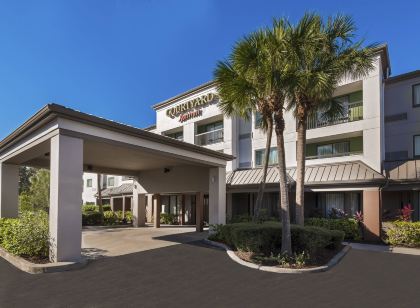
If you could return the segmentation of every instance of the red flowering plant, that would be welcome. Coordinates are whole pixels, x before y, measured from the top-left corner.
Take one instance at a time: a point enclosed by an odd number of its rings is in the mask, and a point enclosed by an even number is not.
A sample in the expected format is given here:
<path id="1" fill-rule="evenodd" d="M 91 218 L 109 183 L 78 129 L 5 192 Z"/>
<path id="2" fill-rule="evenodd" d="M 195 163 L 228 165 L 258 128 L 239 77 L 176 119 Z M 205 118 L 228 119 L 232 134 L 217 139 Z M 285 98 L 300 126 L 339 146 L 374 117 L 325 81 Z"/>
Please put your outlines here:
<path id="1" fill-rule="evenodd" d="M 411 221 L 411 216 L 414 211 L 412 208 L 412 206 L 409 202 L 408 204 L 404 205 L 402 209 L 401 210 L 401 214 L 400 216 L 401 220 L 408 222 Z"/>
<path id="2" fill-rule="evenodd" d="M 363 213 L 361 211 L 357 211 L 354 215 L 353 217 L 359 224 L 363 222 Z"/>

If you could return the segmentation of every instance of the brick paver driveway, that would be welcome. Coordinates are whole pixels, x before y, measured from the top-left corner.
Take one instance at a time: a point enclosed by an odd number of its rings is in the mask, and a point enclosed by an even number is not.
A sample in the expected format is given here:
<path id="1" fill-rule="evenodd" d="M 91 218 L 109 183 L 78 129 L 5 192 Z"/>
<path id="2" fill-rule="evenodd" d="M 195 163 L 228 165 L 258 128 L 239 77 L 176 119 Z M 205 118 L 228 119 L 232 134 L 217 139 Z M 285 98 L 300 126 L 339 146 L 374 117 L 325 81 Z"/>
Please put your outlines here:
<path id="1" fill-rule="evenodd" d="M 21 272 L 0 259 L 0 307 L 194 307 L 420 307 L 420 257 L 414 256 L 353 250 L 334 268 L 327 273 L 293 275 L 268 273 L 246 268 L 231 261 L 224 252 L 204 245 L 200 242 L 192 242 L 115 257 L 104 258 L 93 262 L 83 269 L 78 271 L 39 275 L 32 275 Z"/>

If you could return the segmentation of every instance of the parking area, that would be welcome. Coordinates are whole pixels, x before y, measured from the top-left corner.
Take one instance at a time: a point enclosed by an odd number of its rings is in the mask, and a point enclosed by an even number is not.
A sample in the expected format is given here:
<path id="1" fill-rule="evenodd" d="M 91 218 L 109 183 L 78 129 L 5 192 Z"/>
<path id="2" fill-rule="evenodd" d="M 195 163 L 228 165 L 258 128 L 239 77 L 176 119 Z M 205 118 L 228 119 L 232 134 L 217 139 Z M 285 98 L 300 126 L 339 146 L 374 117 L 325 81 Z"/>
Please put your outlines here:
<path id="1" fill-rule="evenodd" d="M 196 241 L 113 257 L 99 258 L 81 270 L 41 275 L 31 275 L 20 271 L 1 259 L 0 264 L 0 307 L 91 307 L 192 307 L 332 307 L 420 307 L 420 293 L 418 287 L 420 283 L 420 258 L 415 256 L 356 250 L 352 249 L 337 266 L 325 273 L 292 275 L 262 272 L 241 266 L 228 258 L 225 252 L 205 245 Z"/>
<path id="2" fill-rule="evenodd" d="M 113 257 L 155 249 L 166 247 L 179 244 L 197 241 L 207 237 L 207 232 L 195 232 L 195 226 L 162 226 L 159 228 L 153 228 L 150 224 L 145 227 L 139 228 L 115 228 L 93 227 L 85 228 L 82 233 L 82 254 L 87 257 L 91 258 L 108 257 Z"/>

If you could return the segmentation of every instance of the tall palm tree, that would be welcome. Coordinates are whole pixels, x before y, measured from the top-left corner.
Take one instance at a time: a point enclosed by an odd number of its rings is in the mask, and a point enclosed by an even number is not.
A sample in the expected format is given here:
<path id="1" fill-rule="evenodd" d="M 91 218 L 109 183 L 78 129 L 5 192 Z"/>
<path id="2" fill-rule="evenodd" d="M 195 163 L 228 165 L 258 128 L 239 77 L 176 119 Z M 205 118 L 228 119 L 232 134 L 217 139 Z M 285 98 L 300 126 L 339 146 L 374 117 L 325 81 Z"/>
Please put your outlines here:
<path id="1" fill-rule="evenodd" d="M 265 67 L 266 43 L 266 31 L 258 31 L 247 36 L 237 43 L 233 48 L 232 53 L 227 61 L 219 62 L 214 73 L 219 94 L 221 98 L 219 106 L 225 115 L 230 116 L 239 116 L 250 121 L 251 114 L 258 111 L 262 117 L 260 126 L 267 136 L 263 167 L 263 173 L 259 187 L 258 193 L 253 215 L 254 222 L 259 216 L 265 187 L 273 127 L 273 117 L 267 101 L 268 93 L 268 89 L 267 85 L 270 81 L 266 79 Z"/>
<path id="2" fill-rule="evenodd" d="M 349 77 L 357 79 L 367 75 L 374 67 L 375 52 L 376 44 L 362 47 L 363 42 L 354 40 L 356 28 L 351 17 L 342 15 L 330 17 L 325 22 L 318 14 L 306 13 L 296 26 L 291 26 L 290 36 L 287 40 L 287 54 L 294 73 L 293 83 L 289 89 L 289 99 L 288 109 L 292 109 L 297 120 L 297 148 L 296 211 L 296 224 L 304 225 L 304 192 L 306 133 L 308 116 L 318 112 L 327 118 L 333 118 L 343 113 L 343 106 L 332 99 L 333 94 L 343 77 Z"/>

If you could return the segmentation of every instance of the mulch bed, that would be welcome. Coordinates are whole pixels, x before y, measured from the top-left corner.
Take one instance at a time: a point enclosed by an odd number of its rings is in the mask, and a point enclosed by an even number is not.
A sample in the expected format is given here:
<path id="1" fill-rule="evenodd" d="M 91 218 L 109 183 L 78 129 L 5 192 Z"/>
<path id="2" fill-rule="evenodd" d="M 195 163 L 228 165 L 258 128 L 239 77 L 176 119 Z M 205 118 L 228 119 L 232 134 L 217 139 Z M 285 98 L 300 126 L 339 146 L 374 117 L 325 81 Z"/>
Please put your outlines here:
<path id="1" fill-rule="evenodd" d="M 48 257 L 30 256 L 21 256 L 21 257 L 30 262 L 36 264 L 45 264 L 50 263 L 49 259 Z"/>
<path id="2" fill-rule="evenodd" d="M 334 250 L 328 249 L 324 249 L 320 250 L 317 254 L 313 256 L 308 260 L 304 266 L 299 267 L 295 264 L 291 264 L 287 266 L 283 266 L 277 262 L 276 258 L 272 258 L 265 256 L 256 254 L 252 252 L 240 251 L 235 251 L 235 254 L 244 261 L 264 266 L 273 266 L 285 268 L 311 268 L 326 265 L 337 253 L 343 249 L 344 245 L 339 248 Z"/>

